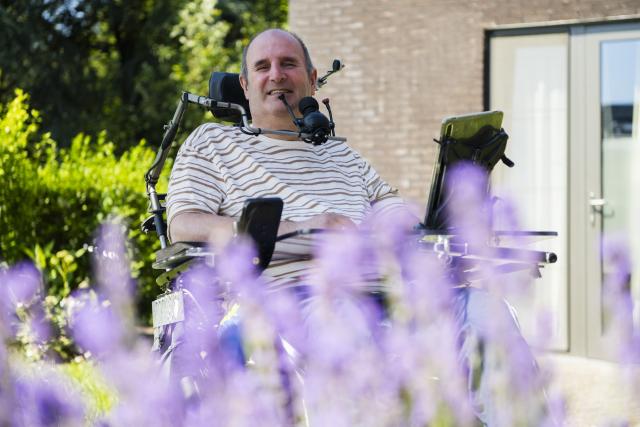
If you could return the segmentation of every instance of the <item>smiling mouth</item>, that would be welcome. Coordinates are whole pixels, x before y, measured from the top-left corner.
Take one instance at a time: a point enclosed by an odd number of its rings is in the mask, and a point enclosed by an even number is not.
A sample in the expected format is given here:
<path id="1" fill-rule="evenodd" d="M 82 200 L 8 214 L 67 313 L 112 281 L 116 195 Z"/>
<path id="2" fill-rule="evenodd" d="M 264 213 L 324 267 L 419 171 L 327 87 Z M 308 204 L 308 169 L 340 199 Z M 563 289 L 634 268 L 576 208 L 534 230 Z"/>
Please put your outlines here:
<path id="1" fill-rule="evenodd" d="M 277 96 L 281 94 L 287 94 L 292 93 L 292 91 L 287 89 L 274 89 L 267 92 L 268 95 L 275 95 Z"/>

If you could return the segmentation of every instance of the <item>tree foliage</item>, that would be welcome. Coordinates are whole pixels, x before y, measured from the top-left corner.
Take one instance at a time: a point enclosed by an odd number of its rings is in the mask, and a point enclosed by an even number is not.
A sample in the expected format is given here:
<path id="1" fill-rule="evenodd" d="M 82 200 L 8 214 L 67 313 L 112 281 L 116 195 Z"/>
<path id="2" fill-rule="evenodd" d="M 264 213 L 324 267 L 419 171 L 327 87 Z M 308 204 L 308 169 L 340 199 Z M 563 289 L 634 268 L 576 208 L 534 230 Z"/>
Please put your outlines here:
<path id="1" fill-rule="evenodd" d="M 32 106 L 43 113 L 43 128 L 49 130 L 54 139 L 66 146 L 79 131 L 94 137 L 104 130 L 120 149 L 133 145 L 142 138 L 158 142 L 162 133 L 162 126 L 171 117 L 181 90 L 206 94 L 208 77 L 212 70 L 238 71 L 241 51 L 251 35 L 267 27 L 284 25 L 287 17 L 287 0 L 132 0 L 46 0 L 0 0 L 0 104 L 12 100 L 14 88 L 21 88 L 31 95 Z M 201 113 L 189 123 L 202 119 Z"/>
<path id="2" fill-rule="evenodd" d="M 155 285 L 151 267 L 158 244 L 154 237 L 140 234 L 139 223 L 147 215 L 143 176 L 153 159 L 153 152 L 148 146 L 158 144 L 162 135 L 162 126 L 171 118 L 181 90 L 206 94 L 209 74 L 213 70 L 238 71 L 242 49 L 254 33 L 269 27 L 283 27 L 287 14 L 286 0 L 37 0 L 0 0 L 0 180 L 0 260 L 11 264 L 28 257 L 32 259 L 44 273 L 46 284 L 55 304 L 76 288 L 88 284 L 90 266 L 88 252 L 98 223 L 113 217 L 130 229 L 133 274 L 139 279 L 141 294 L 139 306 L 146 321 L 150 307 L 150 301 L 159 290 Z M 182 129 L 187 133 L 204 118 L 204 113 L 192 107 Z"/>
<path id="3" fill-rule="evenodd" d="M 0 180 L 0 267 L 29 257 L 42 272 L 47 295 L 45 309 L 61 333 L 51 348 L 62 357 L 74 355 L 73 343 L 64 333 L 66 318 L 65 302 L 75 289 L 90 286 L 91 252 L 94 248 L 94 232 L 104 220 L 116 221 L 129 231 L 131 270 L 138 283 L 138 315 L 143 323 L 149 323 L 151 301 L 159 292 L 151 266 L 160 243 L 155 237 L 142 234 L 138 225 L 146 215 L 147 202 L 144 192 L 143 175 L 155 156 L 145 141 L 159 142 L 163 126 L 171 117 L 181 90 L 206 94 L 210 70 L 238 71 L 242 49 L 251 35 L 265 28 L 283 25 L 286 15 L 286 0 L 235 1 L 193 0 L 91 0 L 25 0 L 18 2 L 0 0 Z M 192 108 L 185 118 L 183 129 L 188 132 L 206 117 L 203 112 Z M 160 183 L 159 190 L 166 189 L 167 170 Z"/>
<path id="4" fill-rule="evenodd" d="M 158 292 L 151 269 L 155 251 L 160 247 L 155 237 L 142 234 L 139 224 L 146 215 L 147 204 L 141 177 L 154 157 L 153 151 L 142 142 L 116 156 L 114 144 L 108 141 L 104 132 L 95 139 L 79 133 L 67 148 L 60 148 L 48 133 L 39 136 L 40 112 L 29 108 L 27 95 L 18 89 L 14 99 L 0 110 L 0 176 L 4 184 L 0 188 L 0 259 L 11 265 L 27 257 L 32 259 L 43 274 L 48 293 L 56 305 L 76 288 L 90 285 L 90 254 L 94 249 L 94 234 L 99 225 L 106 220 L 118 222 L 128 230 L 132 273 L 139 283 L 139 306 L 142 316 L 146 318 L 150 309 L 150 302 Z M 160 184 L 159 190 L 166 189 L 166 175 Z"/>

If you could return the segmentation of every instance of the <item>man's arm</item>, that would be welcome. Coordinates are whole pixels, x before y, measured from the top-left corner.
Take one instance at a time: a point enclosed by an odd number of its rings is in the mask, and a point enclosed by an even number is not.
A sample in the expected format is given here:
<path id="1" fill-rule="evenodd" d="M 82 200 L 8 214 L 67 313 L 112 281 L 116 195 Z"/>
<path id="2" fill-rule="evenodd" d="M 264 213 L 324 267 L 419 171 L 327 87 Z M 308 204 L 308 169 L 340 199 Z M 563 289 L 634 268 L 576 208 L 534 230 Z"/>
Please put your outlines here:
<path id="1" fill-rule="evenodd" d="M 410 230 L 420 222 L 415 212 L 414 213 L 402 198 L 398 197 L 390 197 L 372 204 L 372 213 L 369 219 L 371 226 L 374 230 L 379 230 L 385 227 L 390 227 L 390 226 L 403 228 Z"/>
<path id="2" fill-rule="evenodd" d="M 223 245 L 233 237 L 234 231 L 233 225 L 234 221 L 232 218 L 207 213 L 197 212 L 183 212 L 176 215 L 172 220 L 169 227 L 170 234 L 172 242 L 177 242 L 181 241 L 190 242 L 210 242 L 217 246 Z"/>
<path id="3" fill-rule="evenodd" d="M 223 246 L 233 237 L 234 231 L 233 218 L 208 213 L 196 212 L 184 212 L 176 215 L 172 220 L 170 226 L 170 234 L 172 242 L 184 241 L 203 242 L 208 241 L 219 247 Z M 304 221 L 282 221 L 279 226 L 278 235 L 290 233 L 298 230 L 314 228 L 331 229 L 340 229 L 353 228 L 357 226 L 348 218 L 338 214 L 326 213 L 315 216 Z"/>

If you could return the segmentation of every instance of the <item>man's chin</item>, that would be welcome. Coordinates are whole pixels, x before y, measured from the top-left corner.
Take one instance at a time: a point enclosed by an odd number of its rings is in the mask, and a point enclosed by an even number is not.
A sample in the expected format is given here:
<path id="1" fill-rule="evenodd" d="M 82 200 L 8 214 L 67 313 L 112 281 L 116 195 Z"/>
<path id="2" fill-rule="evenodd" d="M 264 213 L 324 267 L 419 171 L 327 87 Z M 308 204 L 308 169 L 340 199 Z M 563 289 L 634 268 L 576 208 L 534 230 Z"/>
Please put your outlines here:
<path id="1" fill-rule="evenodd" d="M 271 104 L 262 109 L 258 114 L 254 115 L 254 119 L 253 121 L 254 125 L 259 124 L 263 127 L 271 129 L 295 129 L 292 120 L 288 111 L 282 102 L 280 100 L 280 104 Z M 294 114 L 297 114 L 297 109 L 292 107 Z"/>
<path id="2" fill-rule="evenodd" d="M 285 108 L 284 104 L 280 98 L 281 94 L 277 95 L 268 95 L 267 101 L 272 107 L 276 109 L 280 107 Z M 294 93 L 289 93 L 284 95 L 287 102 L 292 108 L 296 108 L 299 101 Z"/>
<path id="3" fill-rule="evenodd" d="M 275 102 L 270 102 L 266 110 L 270 114 L 277 116 L 289 116 L 288 110 L 284 103 L 280 100 L 276 98 Z M 297 106 L 298 102 L 297 100 L 290 101 L 287 97 L 286 99 L 288 104 L 296 114 L 297 110 Z"/>

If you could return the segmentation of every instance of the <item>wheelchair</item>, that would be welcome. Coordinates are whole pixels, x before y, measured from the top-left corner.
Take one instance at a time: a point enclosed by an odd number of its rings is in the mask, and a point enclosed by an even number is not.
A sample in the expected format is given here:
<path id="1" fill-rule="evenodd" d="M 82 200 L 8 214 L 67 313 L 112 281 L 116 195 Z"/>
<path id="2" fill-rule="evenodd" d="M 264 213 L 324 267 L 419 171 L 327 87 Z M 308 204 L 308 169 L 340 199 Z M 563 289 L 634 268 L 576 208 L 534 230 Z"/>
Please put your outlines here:
<path id="1" fill-rule="evenodd" d="M 184 276 L 195 268 L 207 268 L 215 265 L 218 254 L 211 252 L 205 242 L 169 242 L 165 220 L 165 194 L 158 194 L 155 187 L 174 140 L 182 117 L 188 104 L 195 104 L 208 109 L 219 119 L 232 122 L 254 133 L 278 133 L 287 132 L 252 128 L 249 122 L 251 115 L 248 103 L 240 86 L 237 74 L 214 72 L 210 76 L 208 96 L 199 96 L 186 92 L 182 94 L 172 119 L 168 124 L 154 161 L 145 176 L 150 215 L 142 225 L 144 233 L 157 233 L 161 248 L 156 254 L 156 261 L 153 266 L 159 273 L 157 281 L 164 291 L 152 304 L 154 338 L 152 350 L 158 353 L 163 372 L 180 383 L 186 397 L 197 395 L 197 380 L 180 372 L 180 366 L 185 356 L 181 349 L 186 324 L 195 317 L 200 324 L 208 323 L 215 328 L 224 313 L 208 314 L 209 307 L 220 306 L 216 295 L 205 296 L 203 300 L 185 287 Z M 554 253 L 504 246 L 503 242 L 513 238 L 535 239 L 555 237 L 558 233 L 551 231 L 493 231 L 487 242 L 466 242 L 458 230 L 452 228 L 447 214 L 456 185 L 453 170 L 455 166 L 465 162 L 472 163 L 485 172 L 487 179 L 494 166 L 500 161 L 510 167 L 514 164 L 504 155 L 508 136 L 501 126 L 501 112 L 484 112 L 444 119 L 440 140 L 435 140 L 439 147 L 430 188 L 426 217 L 422 223 L 417 224 L 407 238 L 415 249 L 432 252 L 446 265 L 446 270 L 453 280 L 464 286 L 483 277 L 482 263 L 492 263 L 494 273 L 507 273 L 529 271 L 538 278 L 544 265 L 555 263 L 558 257 Z M 268 268 L 276 243 L 291 236 L 276 236 L 282 212 L 282 201 L 274 198 L 248 199 L 237 227 L 238 234 L 247 236 L 255 243 L 256 255 L 252 261 L 258 273 Z M 345 139 L 336 136 L 332 119 L 322 123 L 321 130 L 305 125 L 299 118 L 299 132 L 292 132 L 300 139 L 314 144 L 323 138 Z M 306 230 L 300 233 L 320 233 L 322 230 Z"/>

